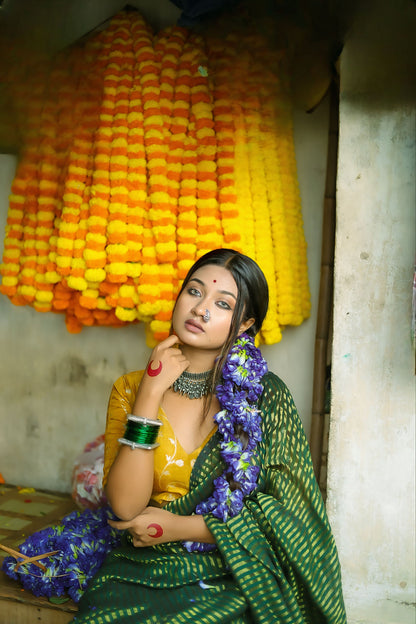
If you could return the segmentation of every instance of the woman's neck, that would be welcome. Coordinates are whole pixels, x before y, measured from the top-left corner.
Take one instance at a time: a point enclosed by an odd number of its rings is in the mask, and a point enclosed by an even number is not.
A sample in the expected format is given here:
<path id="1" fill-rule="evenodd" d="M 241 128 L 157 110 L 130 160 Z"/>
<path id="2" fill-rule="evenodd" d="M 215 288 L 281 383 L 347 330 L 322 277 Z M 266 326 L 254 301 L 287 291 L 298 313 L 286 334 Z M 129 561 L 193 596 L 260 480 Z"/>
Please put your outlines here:
<path id="1" fill-rule="evenodd" d="M 219 354 L 217 350 L 213 351 L 209 350 L 195 349 L 187 345 L 180 345 L 182 352 L 186 356 L 190 363 L 187 369 L 187 372 L 198 373 L 204 372 L 214 368 L 215 361 Z"/>

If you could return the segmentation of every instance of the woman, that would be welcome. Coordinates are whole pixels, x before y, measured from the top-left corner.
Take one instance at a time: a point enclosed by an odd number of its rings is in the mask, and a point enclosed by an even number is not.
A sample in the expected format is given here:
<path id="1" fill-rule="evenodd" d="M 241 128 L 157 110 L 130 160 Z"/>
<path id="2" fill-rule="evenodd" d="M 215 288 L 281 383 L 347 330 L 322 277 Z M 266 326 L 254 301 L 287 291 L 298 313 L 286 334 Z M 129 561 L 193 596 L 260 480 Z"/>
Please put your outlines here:
<path id="1" fill-rule="evenodd" d="M 233 250 L 223 249 L 204 254 L 189 271 L 177 299 L 172 318 L 172 334 L 153 350 L 146 370 L 121 377 L 113 387 L 108 409 L 104 478 L 109 502 L 120 521 L 111 524 L 126 531 L 123 546 L 111 553 L 80 602 L 76 623 L 124 622 L 215 623 L 345 623 L 338 557 L 322 500 L 314 476 L 305 435 L 290 394 L 283 382 L 270 371 L 252 340 L 262 325 L 268 306 L 268 287 L 262 272 L 253 260 Z"/>

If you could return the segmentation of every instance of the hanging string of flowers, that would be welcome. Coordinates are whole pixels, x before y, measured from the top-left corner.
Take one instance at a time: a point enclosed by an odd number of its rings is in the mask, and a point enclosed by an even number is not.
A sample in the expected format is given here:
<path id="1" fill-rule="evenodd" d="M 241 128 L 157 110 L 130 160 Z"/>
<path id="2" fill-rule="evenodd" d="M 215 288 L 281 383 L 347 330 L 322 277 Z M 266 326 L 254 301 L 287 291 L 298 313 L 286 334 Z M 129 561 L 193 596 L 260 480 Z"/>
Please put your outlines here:
<path id="1" fill-rule="evenodd" d="M 210 70 L 214 77 L 213 91 L 214 95 L 214 126 L 218 144 L 217 163 L 218 195 L 219 206 L 224 235 L 224 245 L 245 253 L 251 257 L 255 257 L 254 249 L 247 246 L 246 229 L 250 230 L 250 204 L 247 197 L 241 199 L 242 212 L 238 212 L 236 186 L 238 173 L 237 168 L 238 131 L 237 114 L 240 93 L 236 96 L 235 76 L 229 74 L 230 70 L 235 72 L 232 66 L 235 61 L 232 48 L 226 40 L 213 39 L 208 41 L 210 65 Z"/>
<path id="2" fill-rule="evenodd" d="M 168 336 L 174 300 L 182 279 L 197 257 L 211 249 L 224 246 L 236 248 L 256 260 L 263 269 L 270 287 L 270 306 L 259 341 L 270 343 L 279 342 L 283 326 L 299 324 L 309 313 L 310 306 L 304 238 L 293 141 L 290 100 L 279 55 L 258 36 L 244 31 L 205 37 L 175 26 L 156 35 L 136 10 L 116 14 L 107 28 L 60 55 L 51 66 L 41 66 L 27 85 L 33 95 L 27 103 L 25 127 L 25 147 L 12 187 L 6 232 L 0 290 L 16 305 L 31 305 L 38 310 L 64 313 L 69 332 L 80 332 L 83 326 L 145 322 L 149 346 Z"/>
<path id="3" fill-rule="evenodd" d="M 188 61 L 192 56 L 192 45 L 186 40 L 183 45 L 182 60 L 175 79 L 175 99 L 178 105 L 175 106 L 171 129 L 175 138 L 174 144 L 178 151 L 178 156 L 180 164 L 177 230 L 178 252 L 178 279 L 184 279 L 189 269 L 197 256 L 197 242 L 198 238 L 196 206 L 196 166 L 197 162 L 196 145 L 191 116 L 191 100 L 192 66 Z"/>
<path id="4" fill-rule="evenodd" d="M 63 184 L 61 217 L 59 223 L 55 248 L 56 270 L 50 274 L 50 281 L 55 284 L 53 306 L 56 311 L 66 310 L 68 328 L 76 330 L 84 324 L 93 324 L 93 311 L 96 306 L 92 285 L 86 280 L 87 264 L 85 251 L 88 243 L 86 239 L 93 166 L 93 154 L 90 148 L 98 119 L 98 107 L 96 100 L 102 89 L 102 80 L 78 70 L 76 74 L 80 76 L 78 90 L 83 95 L 74 101 L 74 123 L 67 171 Z M 92 48 L 84 52 L 88 55 L 87 59 L 79 52 L 75 57 L 77 69 L 86 59 L 92 64 L 96 61 L 96 50 Z M 79 297 L 79 292 L 84 292 L 84 298 Z"/>
<path id="5" fill-rule="evenodd" d="M 249 34 L 245 36 L 224 33 L 221 43 L 216 36 L 208 41 L 212 45 L 211 59 L 220 92 L 231 114 L 222 118 L 234 124 L 235 142 L 234 171 L 237 217 L 234 221 L 242 235 L 241 248 L 257 261 L 262 268 L 270 285 L 270 303 L 268 313 L 263 324 L 260 340 L 268 344 L 280 341 L 282 328 L 289 324 L 298 324 L 299 318 L 305 319 L 310 313 L 310 298 L 307 279 L 307 259 L 297 182 L 288 81 L 280 50 L 271 48 L 260 38 Z"/>

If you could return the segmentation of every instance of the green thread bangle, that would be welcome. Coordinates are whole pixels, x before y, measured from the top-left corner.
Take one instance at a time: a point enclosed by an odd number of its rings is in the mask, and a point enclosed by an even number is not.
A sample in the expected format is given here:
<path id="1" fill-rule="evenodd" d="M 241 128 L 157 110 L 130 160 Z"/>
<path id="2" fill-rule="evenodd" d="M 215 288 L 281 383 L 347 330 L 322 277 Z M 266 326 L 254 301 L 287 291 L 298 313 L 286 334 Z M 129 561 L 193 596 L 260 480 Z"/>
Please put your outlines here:
<path id="1" fill-rule="evenodd" d="M 139 448 L 150 450 L 155 448 L 160 445 L 156 441 L 159 431 L 159 429 L 162 424 L 161 420 L 154 420 L 128 414 L 125 434 L 123 438 L 119 438 L 118 441 L 122 444 L 130 446 L 132 449 Z"/>

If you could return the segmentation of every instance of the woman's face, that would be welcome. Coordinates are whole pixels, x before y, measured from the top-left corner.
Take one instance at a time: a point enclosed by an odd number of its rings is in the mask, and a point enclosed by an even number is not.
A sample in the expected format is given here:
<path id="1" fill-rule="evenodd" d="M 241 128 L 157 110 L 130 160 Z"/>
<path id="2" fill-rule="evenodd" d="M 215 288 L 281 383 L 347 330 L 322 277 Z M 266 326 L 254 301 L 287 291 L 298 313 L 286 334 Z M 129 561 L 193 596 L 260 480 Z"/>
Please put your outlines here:
<path id="1" fill-rule="evenodd" d="M 219 353 L 228 336 L 234 309 L 237 301 L 238 291 L 235 281 L 231 273 L 223 267 L 215 265 L 205 265 L 193 274 L 177 301 L 173 315 L 172 324 L 173 330 L 184 344 L 203 349 L 213 350 Z M 209 316 L 208 321 L 204 320 L 204 316 Z"/>

